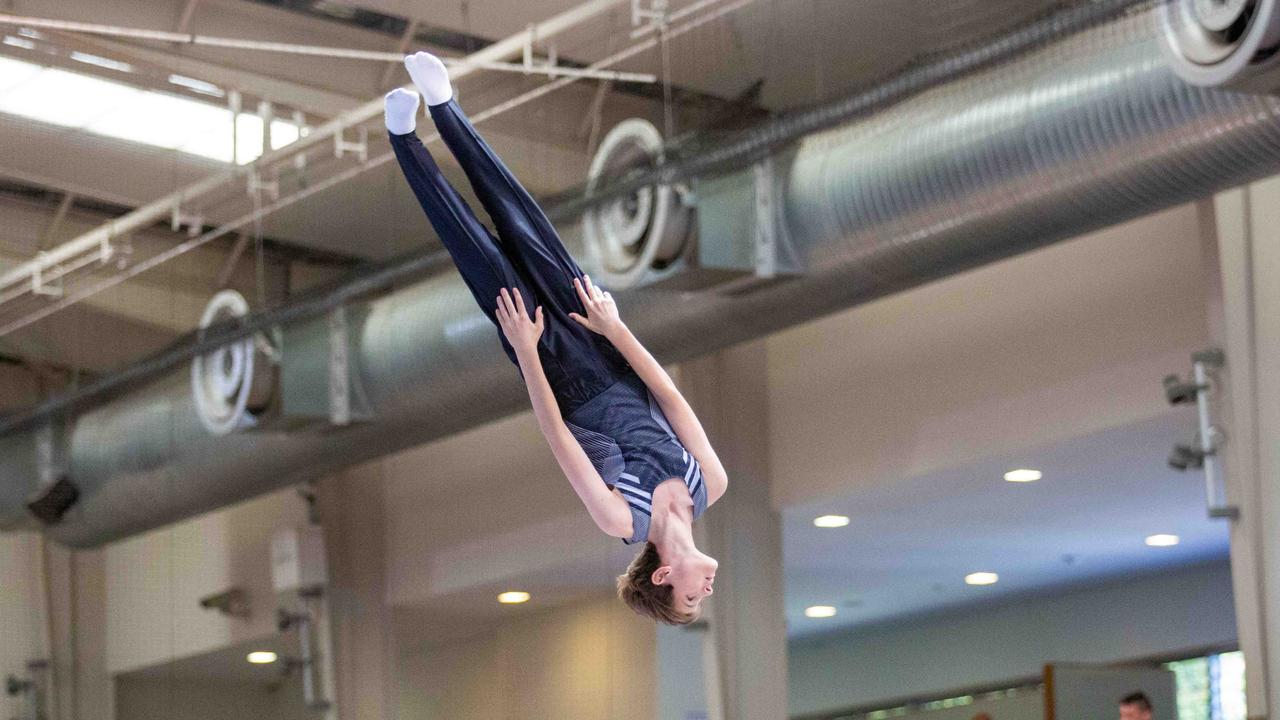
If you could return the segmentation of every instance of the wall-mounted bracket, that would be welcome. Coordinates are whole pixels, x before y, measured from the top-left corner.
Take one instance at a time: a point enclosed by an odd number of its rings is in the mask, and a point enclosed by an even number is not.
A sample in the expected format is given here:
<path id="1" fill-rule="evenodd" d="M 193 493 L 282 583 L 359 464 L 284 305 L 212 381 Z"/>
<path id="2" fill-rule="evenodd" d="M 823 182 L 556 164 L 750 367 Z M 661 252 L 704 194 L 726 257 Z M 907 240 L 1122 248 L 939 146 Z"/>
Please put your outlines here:
<path id="1" fill-rule="evenodd" d="M 278 200 L 280 195 L 280 184 L 278 180 L 268 181 L 263 180 L 255 170 L 250 173 L 247 180 L 247 191 L 252 196 L 259 196 L 260 193 L 264 193 L 274 200 Z"/>
<path id="2" fill-rule="evenodd" d="M 198 213 L 192 214 L 184 213 L 180 205 L 174 205 L 171 212 L 170 227 L 173 232 L 179 232 L 185 225 L 188 236 L 193 238 L 199 235 L 203 230 L 203 224 L 204 220 L 203 216 Z"/>
<path id="3" fill-rule="evenodd" d="M 1225 356 L 1220 349 L 1213 348 L 1192 354 L 1192 377 L 1190 381 L 1182 381 L 1176 374 L 1165 377 L 1163 383 L 1167 401 L 1173 405 L 1196 403 L 1198 425 L 1195 442 L 1175 444 L 1168 464 L 1176 470 L 1203 469 L 1207 515 L 1215 519 L 1238 519 L 1241 514 L 1238 507 L 1219 500 L 1217 486 L 1220 473 L 1219 453 L 1226 440 L 1225 434 L 1212 421 L 1212 396 L 1216 383 L 1214 372 L 1224 366 Z"/>
<path id="4" fill-rule="evenodd" d="M 334 148 L 335 158 L 340 159 L 349 153 L 355 155 L 362 164 L 368 161 L 368 132 L 367 128 L 362 127 L 357 129 L 357 140 L 349 142 L 346 138 L 346 129 L 338 130 L 334 136 Z"/>

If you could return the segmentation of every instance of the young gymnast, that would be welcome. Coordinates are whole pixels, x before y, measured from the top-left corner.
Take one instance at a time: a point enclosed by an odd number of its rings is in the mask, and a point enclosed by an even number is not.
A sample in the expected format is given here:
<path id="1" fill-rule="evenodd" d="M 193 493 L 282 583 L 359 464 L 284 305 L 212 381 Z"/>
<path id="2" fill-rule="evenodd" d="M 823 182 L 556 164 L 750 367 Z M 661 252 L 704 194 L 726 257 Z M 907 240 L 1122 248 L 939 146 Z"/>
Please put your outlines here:
<path id="1" fill-rule="evenodd" d="M 403 173 L 480 307 L 498 327 L 501 345 L 524 379 L 537 421 L 563 473 L 600 529 L 629 543 L 645 545 L 618 582 L 619 595 L 634 611 L 671 624 L 687 624 L 699 616 L 703 599 L 712 593 L 717 561 L 696 549 L 690 525 L 727 490 L 727 476 L 693 410 L 664 370 L 621 321 L 613 297 L 591 282 L 567 251 L 540 208 L 475 130 L 455 101 L 446 68 L 435 56 L 421 52 L 405 58 L 405 64 L 446 145 L 455 156 L 497 229 L 496 237 L 485 228 L 449 183 L 415 133 L 419 95 L 399 88 L 386 95 L 386 126 Z"/>

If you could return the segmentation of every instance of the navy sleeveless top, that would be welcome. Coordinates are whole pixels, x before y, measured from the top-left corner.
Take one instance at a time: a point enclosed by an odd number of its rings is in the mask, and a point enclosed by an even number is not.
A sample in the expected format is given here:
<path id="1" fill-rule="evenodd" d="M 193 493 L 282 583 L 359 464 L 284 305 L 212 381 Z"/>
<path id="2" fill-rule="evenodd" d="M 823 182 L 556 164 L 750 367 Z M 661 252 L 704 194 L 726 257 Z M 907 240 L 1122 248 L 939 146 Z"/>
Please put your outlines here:
<path id="1" fill-rule="evenodd" d="M 699 464 L 679 441 L 658 405 L 639 376 L 631 370 L 598 395 L 573 411 L 565 418 L 566 424 L 608 487 L 619 491 L 629 505 L 633 521 L 633 536 L 623 542 L 631 544 L 647 541 L 652 513 L 652 493 L 658 485 L 671 478 L 681 478 L 693 501 L 695 519 L 701 516 L 707 506 L 707 492 Z"/>

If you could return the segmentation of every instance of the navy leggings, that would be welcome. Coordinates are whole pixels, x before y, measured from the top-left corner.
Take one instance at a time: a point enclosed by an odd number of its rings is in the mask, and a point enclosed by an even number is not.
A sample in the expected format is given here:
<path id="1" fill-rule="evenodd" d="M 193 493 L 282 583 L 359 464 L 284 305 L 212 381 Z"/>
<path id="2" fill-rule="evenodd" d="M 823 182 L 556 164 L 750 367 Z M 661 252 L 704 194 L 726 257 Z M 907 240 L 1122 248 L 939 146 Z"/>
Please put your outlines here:
<path id="1" fill-rule="evenodd" d="M 566 415 L 613 384 L 628 370 L 628 365 L 611 343 L 570 319 L 569 312 L 586 315 L 571 281 L 584 275 L 537 204 L 477 132 L 455 101 L 428 107 L 442 139 L 463 168 L 477 196 L 498 230 L 495 238 L 448 182 L 419 138 L 413 133 L 389 136 L 404 175 L 479 306 L 496 326 L 497 299 L 502 288 L 519 289 L 531 318 L 537 305 L 542 305 L 546 326 L 538 346 L 543 368 L 562 411 Z M 499 328 L 499 339 L 510 360 L 519 367 L 515 353 Z"/>

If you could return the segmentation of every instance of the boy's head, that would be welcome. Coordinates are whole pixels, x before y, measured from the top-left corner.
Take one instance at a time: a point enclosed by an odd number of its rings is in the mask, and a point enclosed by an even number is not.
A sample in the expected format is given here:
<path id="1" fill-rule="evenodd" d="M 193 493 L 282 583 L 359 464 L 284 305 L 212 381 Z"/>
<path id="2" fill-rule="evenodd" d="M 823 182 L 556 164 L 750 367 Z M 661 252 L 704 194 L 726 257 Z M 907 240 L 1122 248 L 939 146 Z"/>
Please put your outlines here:
<path id="1" fill-rule="evenodd" d="M 1119 715 L 1121 720 L 1152 720 L 1152 705 L 1148 697 L 1143 692 L 1136 692 L 1122 698 L 1119 703 Z"/>
<path id="2" fill-rule="evenodd" d="M 700 552 L 687 553 L 664 562 L 655 543 L 647 542 L 628 568 L 626 573 L 618 577 L 618 592 L 623 601 L 637 613 L 671 625 L 681 625 L 693 622 L 700 616 L 702 599 L 712 594 L 714 578 L 718 563 L 712 558 Z"/>

